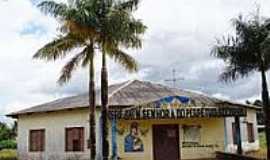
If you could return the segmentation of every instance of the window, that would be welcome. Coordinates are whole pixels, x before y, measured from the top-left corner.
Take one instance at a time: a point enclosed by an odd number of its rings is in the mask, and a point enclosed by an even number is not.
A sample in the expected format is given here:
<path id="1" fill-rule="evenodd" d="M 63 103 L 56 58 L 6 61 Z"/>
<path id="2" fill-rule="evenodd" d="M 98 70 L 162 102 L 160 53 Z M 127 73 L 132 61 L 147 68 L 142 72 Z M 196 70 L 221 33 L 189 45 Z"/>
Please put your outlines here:
<path id="1" fill-rule="evenodd" d="M 247 130 L 248 142 L 250 143 L 254 143 L 255 142 L 254 131 L 253 123 L 247 123 Z"/>
<path id="2" fill-rule="evenodd" d="M 235 123 L 232 123 L 232 134 L 233 140 L 233 144 L 237 145 L 237 136 L 236 127 Z"/>
<path id="3" fill-rule="evenodd" d="M 44 151 L 45 147 L 45 129 L 41 129 L 39 130 L 30 130 L 29 139 L 29 151 L 32 152 L 40 152 Z"/>
<path id="4" fill-rule="evenodd" d="M 201 126 L 183 126 L 184 137 L 183 144 L 185 146 L 196 145 L 200 144 L 201 136 Z"/>
<path id="5" fill-rule="evenodd" d="M 75 127 L 73 128 L 66 128 L 66 147 L 65 145 L 66 151 L 84 151 L 84 128 L 82 127 Z"/>

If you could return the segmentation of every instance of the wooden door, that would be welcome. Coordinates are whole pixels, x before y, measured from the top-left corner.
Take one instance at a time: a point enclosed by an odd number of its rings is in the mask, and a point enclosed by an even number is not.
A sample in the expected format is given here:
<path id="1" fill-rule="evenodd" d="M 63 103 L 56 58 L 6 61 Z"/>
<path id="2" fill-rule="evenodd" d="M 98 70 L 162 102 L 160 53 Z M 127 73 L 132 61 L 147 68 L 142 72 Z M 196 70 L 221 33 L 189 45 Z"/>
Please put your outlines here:
<path id="1" fill-rule="evenodd" d="M 180 160 L 179 140 L 179 126 L 177 125 L 154 125 L 153 128 L 153 136 L 154 156 L 154 160 Z"/>

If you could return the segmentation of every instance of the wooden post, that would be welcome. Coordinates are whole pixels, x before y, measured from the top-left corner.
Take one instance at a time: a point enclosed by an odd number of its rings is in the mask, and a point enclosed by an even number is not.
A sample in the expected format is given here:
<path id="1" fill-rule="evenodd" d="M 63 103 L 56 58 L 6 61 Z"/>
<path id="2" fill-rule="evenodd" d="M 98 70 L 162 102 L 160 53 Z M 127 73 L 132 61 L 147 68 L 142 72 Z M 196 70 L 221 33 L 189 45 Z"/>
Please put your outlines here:
<path id="1" fill-rule="evenodd" d="M 240 118 L 241 117 L 237 116 L 235 118 L 235 124 L 236 132 L 237 146 L 237 154 L 242 154 L 243 153 L 242 146 L 241 133 L 240 122 Z"/>

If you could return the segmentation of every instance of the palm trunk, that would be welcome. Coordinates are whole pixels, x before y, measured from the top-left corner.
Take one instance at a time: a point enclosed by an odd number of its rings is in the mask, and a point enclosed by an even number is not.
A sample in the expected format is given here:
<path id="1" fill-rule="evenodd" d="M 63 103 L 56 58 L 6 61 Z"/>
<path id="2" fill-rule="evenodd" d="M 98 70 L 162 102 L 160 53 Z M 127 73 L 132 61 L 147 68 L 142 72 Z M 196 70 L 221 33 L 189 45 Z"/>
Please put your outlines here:
<path id="1" fill-rule="evenodd" d="M 270 160 L 270 117 L 269 100 L 269 94 L 268 90 L 266 74 L 265 75 L 265 70 L 263 69 L 261 70 L 262 86 L 262 96 L 263 106 L 265 118 L 265 132 L 266 136 L 267 150 L 267 160 Z"/>
<path id="2" fill-rule="evenodd" d="M 108 128 L 107 124 L 108 122 L 107 115 L 108 115 L 107 111 L 108 107 L 108 75 L 106 65 L 106 56 L 104 51 L 102 54 L 102 62 L 101 79 L 101 110 L 102 130 L 102 152 L 103 160 L 108 160 L 109 152 L 108 134 Z"/>
<path id="3" fill-rule="evenodd" d="M 89 132 L 90 150 L 90 158 L 91 160 L 95 160 L 96 156 L 96 145 L 95 120 L 95 107 L 96 109 L 95 98 L 96 98 L 95 91 L 94 72 L 94 57 L 93 53 L 91 53 L 92 55 L 90 59 L 89 72 L 89 112 L 90 110 L 89 117 Z"/>

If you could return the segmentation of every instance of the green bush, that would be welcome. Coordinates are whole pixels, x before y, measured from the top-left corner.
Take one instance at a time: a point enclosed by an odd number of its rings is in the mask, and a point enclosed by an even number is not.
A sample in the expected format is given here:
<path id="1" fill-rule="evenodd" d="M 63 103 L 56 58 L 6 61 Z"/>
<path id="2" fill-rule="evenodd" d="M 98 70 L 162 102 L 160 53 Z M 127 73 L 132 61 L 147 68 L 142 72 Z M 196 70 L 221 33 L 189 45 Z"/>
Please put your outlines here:
<path id="1" fill-rule="evenodd" d="M 3 150 L 1 151 L 0 152 L 0 160 L 19 160 L 17 158 L 16 151 L 14 150 Z"/>
<path id="2" fill-rule="evenodd" d="M 0 142 L 0 150 L 3 149 L 16 149 L 17 145 L 15 140 L 3 140 L 1 141 Z"/>
<path id="3" fill-rule="evenodd" d="M 259 135 L 260 145 L 261 149 L 266 149 L 267 147 L 266 141 L 265 132 L 263 132 L 259 133 Z"/>

